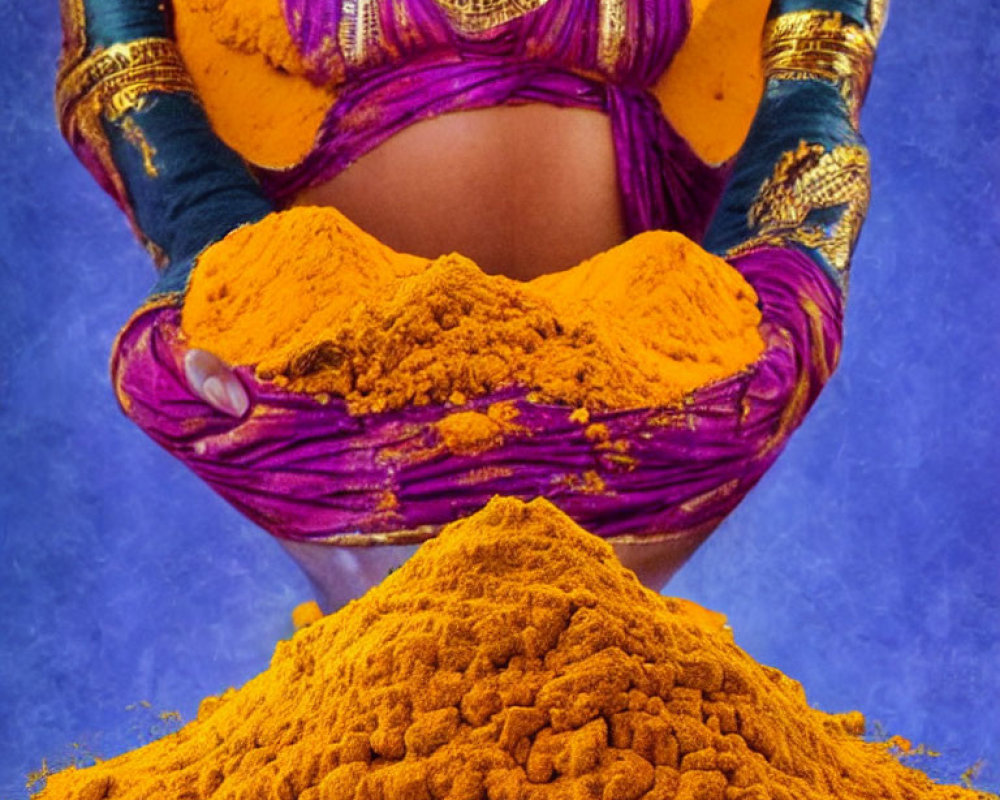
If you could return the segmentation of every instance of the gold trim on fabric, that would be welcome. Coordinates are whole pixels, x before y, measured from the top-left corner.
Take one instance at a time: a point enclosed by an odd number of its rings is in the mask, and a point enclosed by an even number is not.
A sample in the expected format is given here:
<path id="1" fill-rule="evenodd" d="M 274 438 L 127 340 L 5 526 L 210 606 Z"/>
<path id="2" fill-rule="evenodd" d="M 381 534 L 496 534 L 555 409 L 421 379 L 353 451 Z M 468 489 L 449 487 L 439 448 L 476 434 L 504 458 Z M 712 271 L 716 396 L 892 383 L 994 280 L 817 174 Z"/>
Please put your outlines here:
<path id="1" fill-rule="evenodd" d="M 141 127 L 131 118 L 125 118 L 122 127 L 123 133 L 127 141 L 141 153 L 143 161 L 143 166 L 147 177 L 154 178 L 159 177 L 159 171 L 154 160 L 157 152 L 155 147 L 150 143 Z"/>
<path id="2" fill-rule="evenodd" d="M 461 34 L 479 34 L 512 21 L 545 5 L 550 0 L 434 0 L 435 4 L 446 14 L 453 29 Z"/>
<path id="3" fill-rule="evenodd" d="M 74 49 L 84 40 L 75 26 L 80 22 L 74 15 L 83 11 L 79 0 L 64 0 L 63 12 L 69 21 L 67 37 L 68 47 L 64 52 L 56 87 L 56 109 L 61 132 L 74 150 L 82 143 L 98 161 L 114 195 L 123 206 L 127 206 L 127 191 L 122 177 L 112 157 L 111 148 L 102 124 L 103 119 L 118 121 L 128 112 L 142 108 L 151 92 L 187 93 L 198 103 L 196 91 L 173 40 L 153 37 L 112 45 L 83 58 Z M 137 124 L 124 129 L 125 136 L 140 152 L 147 175 L 155 177 L 159 174 L 153 159 L 156 152 Z M 129 212 L 133 228 L 158 265 L 164 262 L 162 253 L 140 230 L 133 215 Z"/>
<path id="4" fill-rule="evenodd" d="M 437 535 L 444 526 L 428 524 L 416 528 L 382 532 L 365 533 L 359 532 L 335 534 L 293 540 L 309 544 L 315 543 L 354 547 L 364 547 L 391 544 L 418 544 L 433 538 Z"/>
<path id="5" fill-rule="evenodd" d="M 597 57 L 599 68 L 609 73 L 614 73 L 626 47 L 627 15 L 627 8 L 625 0 L 599 0 L 599 36 Z"/>
<path id="6" fill-rule="evenodd" d="M 840 12 L 801 11 L 781 15 L 770 21 L 765 29 L 763 62 L 766 77 L 785 80 L 821 79 L 837 85 L 856 124 L 871 75 L 875 52 L 876 39 L 872 31 L 844 22 Z"/>
<path id="7" fill-rule="evenodd" d="M 868 21 L 872 31 L 872 34 L 876 42 L 880 40 L 888 19 L 889 11 L 889 0 L 869 0 Z"/>
<path id="8" fill-rule="evenodd" d="M 434 538 L 438 535 L 445 524 L 435 525 L 429 524 L 410 529 L 370 533 L 355 532 L 312 537 L 292 540 L 308 544 L 323 544 L 352 547 L 368 547 L 392 544 L 419 544 Z M 721 522 L 721 518 L 711 520 L 694 528 L 676 531 L 642 534 L 620 534 L 601 538 L 610 544 L 656 544 L 687 539 L 691 536 L 711 531 Z"/>
<path id="9" fill-rule="evenodd" d="M 729 255 L 738 255 L 764 245 L 786 246 L 790 243 L 796 243 L 817 251 L 841 276 L 844 283 L 851 256 L 868 208 L 871 188 L 869 154 L 862 145 L 840 145 L 828 151 L 820 144 L 810 145 L 803 141 L 796 150 L 784 153 L 771 175 L 762 185 L 748 215 L 748 222 L 755 234 L 754 238 L 731 251 Z M 838 218 L 831 224 L 809 223 L 808 218 L 813 211 L 841 208 Z"/>
<path id="10" fill-rule="evenodd" d="M 64 73 L 73 67 L 82 59 L 87 47 L 85 9 L 83 0 L 60 0 L 60 10 L 63 32 L 63 43 L 58 72 L 57 84 L 61 83 Z"/>
<path id="11" fill-rule="evenodd" d="M 337 36 L 339 48 L 347 65 L 353 67 L 364 67 L 370 59 L 370 54 L 379 52 L 383 49 L 381 45 L 382 33 L 377 0 L 342 0 L 340 17 Z"/>
<path id="12" fill-rule="evenodd" d="M 109 120 L 116 120 L 126 113 L 142 107 L 145 97 L 152 92 L 189 93 L 196 96 L 194 84 L 184 65 L 174 42 L 166 38 L 152 37 L 125 43 L 119 43 L 98 51 L 81 61 L 62 76 L 57 87 L 57 107 L 61 123 L 70 123 L 74 115 L 81 113 L 96 113 L 105 115 Z"/>

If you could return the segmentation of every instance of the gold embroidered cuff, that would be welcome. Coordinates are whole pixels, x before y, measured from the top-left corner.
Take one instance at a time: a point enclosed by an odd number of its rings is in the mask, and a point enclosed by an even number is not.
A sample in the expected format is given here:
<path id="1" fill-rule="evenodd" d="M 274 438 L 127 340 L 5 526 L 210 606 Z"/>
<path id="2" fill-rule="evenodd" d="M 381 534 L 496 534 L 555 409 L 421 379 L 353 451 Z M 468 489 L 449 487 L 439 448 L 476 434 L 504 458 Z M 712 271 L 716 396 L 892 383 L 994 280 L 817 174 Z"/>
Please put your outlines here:
<path id="1" fill-rule="evenodd" d="M 64 130 L 80 115 L 102 114 L 113 121 L 127 112 L 141 107 L 145 97 L 152 92 L 185 92 L 194 94 L 195 88 L 174 42 L 164 38 L 147 38 L 126 43 L 116 44 L 98 51 L 75 64 L 67 64 L 57 80 L 56 104 L 60 123 Z"/>
<path id="2" fill-rule="evenodd" d="M 158 263 L 163 261 L 162 253 L 141 233 L 130 210 L 124 181 L 112 158 L 111 149 L 101 120 L 117 121 L 130 111 L 141 109 L 151 92 L 188 93 L 197 102 L 195 87 L 172 40 L 156 37 L 115 44 L 82 58 L 73 46 L 65 53 L 57 79 L 56 94 L 56 109 L 61 132 L 83 163 L 129 215 L 134 229 Z M 125 124 L 125 136 L 141 151 L 147 175 L 156 177 L 157 173 L 153 158 L 155 151 L 145 138 L 139 126 Z"/>
<path id="3" fill-rule="evenodd" d="M 765 29 L 764 42 L 764 68 L 766 77 L 787 80 L 819 79 L 837 84 L 856 126 L 871 75 L 877 41 L 876 33 L 872 27 L 863 28 L 843 21 L 841 13 L 809 10 L 783 14 L 770 21 Z M 878 6 L 884 10 L 884 3 Z"/>

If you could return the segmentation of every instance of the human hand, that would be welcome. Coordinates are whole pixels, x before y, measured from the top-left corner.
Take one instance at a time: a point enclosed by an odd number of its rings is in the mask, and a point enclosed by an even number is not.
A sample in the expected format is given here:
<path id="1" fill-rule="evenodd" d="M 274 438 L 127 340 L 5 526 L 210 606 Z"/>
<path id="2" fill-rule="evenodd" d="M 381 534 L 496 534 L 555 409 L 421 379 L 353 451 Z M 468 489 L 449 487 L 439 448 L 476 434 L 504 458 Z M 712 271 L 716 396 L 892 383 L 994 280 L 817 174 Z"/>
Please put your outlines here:
<path id="1" fill-rule="evenodd" d="M 184 372 L 190 388 L 198 396 L 215 409 L 235 417 L 243 417 L 249 406 L 249 398 L 242 384 L 229 365 L 208 351 L 200 349 L 191 349 L 186 352 L 184 358 Z"/>

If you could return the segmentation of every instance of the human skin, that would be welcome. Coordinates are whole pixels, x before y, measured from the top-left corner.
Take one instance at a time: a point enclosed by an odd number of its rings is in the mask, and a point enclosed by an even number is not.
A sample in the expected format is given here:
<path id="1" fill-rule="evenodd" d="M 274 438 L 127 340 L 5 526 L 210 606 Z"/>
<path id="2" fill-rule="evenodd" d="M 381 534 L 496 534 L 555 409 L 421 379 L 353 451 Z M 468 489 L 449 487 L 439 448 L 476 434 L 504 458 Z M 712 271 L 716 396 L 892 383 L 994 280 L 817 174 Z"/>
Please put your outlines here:
<path id="1" fill-rule="evenodd" d="M 474 260 L 484 271 L 526 281 L 545 273 L 568 268 L 625 240 L 626 236 L 616 174 L 611 127 L 609 117 L 592 110 L 534 104 L 462 111 L 419 122 L 403 130 L 326 183 L 300 193 L 295 204 L 333 206 L 373 236 L 396 250 L 432 258 L 456 251 Z"/>
<path id="2" fill-rule="evenodd" d="M 611 128 L 608 118 L 596 111 L 531 104 L 452 113 L 415 124 L 388 140 L 331 180 L 302 192 L 295 204 L 333 206 L 375 237 L 397 250 L 431 258 L 455 251 L 471 257 L 487 272 L 526 281 L 541 274 L 568 268 L 627 239 L 616 174 Z M 416 546 L 392 545 L 349 547 L 282 540 L 281 545 L 309 577 L 325 610 L 334 610 L 379 581 L 414 552 Z M 702 541 L 698 536 L 677 541 L 614 545 L 616 554 L 648 587 L 659 590 Z M 226 365 L 201 350 L 188 354 L 189 377 L 200 368 L 191 384 L 210 404 L 240 416 L 247 405 Z"/>

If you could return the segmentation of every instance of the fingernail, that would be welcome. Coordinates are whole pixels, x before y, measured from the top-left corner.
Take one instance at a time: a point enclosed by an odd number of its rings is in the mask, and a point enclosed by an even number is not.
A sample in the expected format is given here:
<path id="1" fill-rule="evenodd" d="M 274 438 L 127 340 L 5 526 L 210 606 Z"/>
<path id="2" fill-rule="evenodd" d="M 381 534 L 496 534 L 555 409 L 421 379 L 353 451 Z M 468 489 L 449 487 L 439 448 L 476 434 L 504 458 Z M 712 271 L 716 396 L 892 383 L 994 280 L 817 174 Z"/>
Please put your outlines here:
<path id="1" fill-rule="evenodd" d="M 202 386 L 205 380 L 207 372 L 197 351 L 190 351 L 185 355 L 184 362 L 184 367 L 186 379 L 191 387 L 195 387 Z"/>
<path id="2" fill-rule="evenodd" d="M 239 381 L 235 377 L 231 377 L 227 387 L 226 387 L 231 407 L 236 416 L 243 416 L 246 412 L 249 405 L 249 401 L 245 391 Z"/>
<path id="3" fill-rule="evenodd" d="M 202 386 L 202 393 L 206 401 L 219 410 L 232 414 L 234 411 L 231 407 L 230 400 L 225 388 L 220 380 L 214 376 L 206 378 Z"/>

